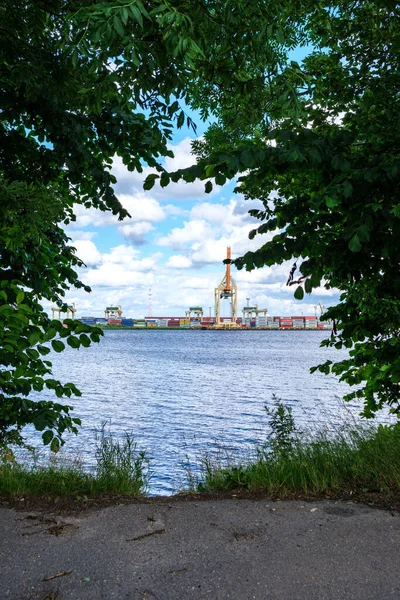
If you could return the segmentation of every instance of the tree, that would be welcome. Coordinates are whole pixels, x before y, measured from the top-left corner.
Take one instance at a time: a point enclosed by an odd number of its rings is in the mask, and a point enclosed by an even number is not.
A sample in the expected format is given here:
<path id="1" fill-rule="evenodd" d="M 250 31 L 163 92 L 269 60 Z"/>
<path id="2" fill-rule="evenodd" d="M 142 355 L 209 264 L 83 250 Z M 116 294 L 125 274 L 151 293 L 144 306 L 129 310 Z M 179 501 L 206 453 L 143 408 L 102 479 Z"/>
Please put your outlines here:
<path id="1" fill-rule="evenodd" d="M 75 349 L 99 340 L 100 331 L 68 320 L 63 324 L 50 320 L 40 304 L 46 299 L 63 307 L 66 293 L 71 286 L 87 288 L 78 278 L 74 269 L 81 264 L 61 227 L 73 220 L 73 204 L 110 211 L 121 219 L 128 216 L 114 192 L 115 179 L 110 171 L 114 155 L 119 155 L 129 170 L 142 171 L 144 164 L 156 167 L 161 174 L 161 185 L 167 185 L 171 179 L 159 163 L 160 158 L 172 155 L 167 146 L 174 127 L 195 126 L 185 112 L 185 104 L 202 109 L 204 117 L 209 111 L 230 110 L 232 98 L 239 98 L 242 111 L 250 104 L 261 113 L 257 90 L 263 90 L 265 62 L 280 65 L 285 58 L 272 34 L 276 30 L 285 32 L 287 40 L 293 39 L 292 22 L 285 10 L 285 2 L 264 1 L 256 3 L 228 0 L 170 0 L 97 2 L 93 0 L 3 0 L 0 5 L 0 248 L 2 280 L 0 290 L 0 444 L 22 441 L 22 428 L 30 422 L 43 433 L 43 440 L 56 451 L 66 430 L 75 431 L 80 420 L 72 417 L 70 406 L 42 400 L 34 402 L 28 398 L 32 390 L 54 389 L 58 399 L 80 393 L 72 383 L 63 384 L 51 378 L 51 362 L 47 358 L 50 343 L 54 351 L 63 351 L 65 341 Z"/>
<path id="2" fill-rule="evenodd" d="M 340 302 L 326 312 L 323 318 L 333 319 L 338 328 L 338 333 L 322 345 L 349 348 L 349 358 L 335 363 L 328 361 L 316 368 L 325 373 L 333 372 L 355 388 L 345 399 L 364 399 L 363 416 L 370 417 L 386 405 L 395 413 L 400 414 L 400 300 L 399 254 L 400 222 L 399 186 L 400 171 L 399 132 L 400 116 L 399 83 L 400 14 L 397 2 L 359 0 L 351 3 L 340 0 L 326 0 L 325 2 L 301 3 L 297 15 L 298 44 L 310 44 L 313 48 L 301 65 L 290 60 L 282 69 L 268 63 L 263 67 L 268 74 L 263 89 L 264 112 L 261 120 L 258 113 L 240 120 L 240 114 L 233 114 L 223 108 L 217 112 L 217 122 L 194 147 L 198 160 L 197 165 L 170 175 L 176 180 L 208 179 L 205 190 L 211 191 L 213 177 L 218 185 L 240 173 L 237 190 L 249 199 L 262 199 L 264 209 L 249 211 L 262 222 L 250 236 L 267 234 L 267 240 L 261 248 L 234 261 L 237 267 L 249 270 L 293 260 L 295 264 L 287 283 L 298 283 L 294 296 L 299 299 L 321 285 L 341 290 Z M 279 195 L 274 201 L 270 195 L 274 190 Z"/>

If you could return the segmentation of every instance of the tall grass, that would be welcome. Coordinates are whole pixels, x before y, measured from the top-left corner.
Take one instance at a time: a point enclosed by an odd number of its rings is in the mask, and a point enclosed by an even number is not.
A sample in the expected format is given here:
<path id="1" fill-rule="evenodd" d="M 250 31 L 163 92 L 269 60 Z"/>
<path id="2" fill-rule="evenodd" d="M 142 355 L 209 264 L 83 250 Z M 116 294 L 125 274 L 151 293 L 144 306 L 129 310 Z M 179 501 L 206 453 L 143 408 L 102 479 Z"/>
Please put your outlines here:
<path id="1" fill-rule="evenodd" d="M 273 409 L 267 409 L 271 429 L 264 444 L 258 446 L 252 456 L 231 462 L 205 454 L 200 461 L 200 474 L 194 486 L 193 467 L 191 473 L 190 487 L 199 491 L 208 491 L 234 489 L 264 490 L 269 494 L 284 497 L 302 493 L 345 492 L 356 490 L 360 492 L 393 490 L 400 491 L 400 424 L 385 426 L 361 426 L 351 422 L 347 427 L 343 425 L 332 433 L 321 431 L 313 436 L 297 430 L 290 408 L 283 405 L 279 400 L 275 399 Z"/>
<path id="2" fill-rule="evenodd" d="M 116 440 L 111 433 L 106 431 L 104 424 L 96 438 L 96 467 L 94 472 L 87 472 L 79 460 L 63 462 L 54 455 L 49 460 L 45 465 L 39 464 L 36 459 L 29 465 L 5 458 L 0 463 L 0 494 L 20 496 L 37 495 L 58 496 L 73 495 L 77 496 L 94 495 L 110 492 L 114 493 L 140 495 L 146 493 L 148 482 L 148 460 L 145 452 L 138 450 L 132 434 L 126 432 L 123 441 Z"/>

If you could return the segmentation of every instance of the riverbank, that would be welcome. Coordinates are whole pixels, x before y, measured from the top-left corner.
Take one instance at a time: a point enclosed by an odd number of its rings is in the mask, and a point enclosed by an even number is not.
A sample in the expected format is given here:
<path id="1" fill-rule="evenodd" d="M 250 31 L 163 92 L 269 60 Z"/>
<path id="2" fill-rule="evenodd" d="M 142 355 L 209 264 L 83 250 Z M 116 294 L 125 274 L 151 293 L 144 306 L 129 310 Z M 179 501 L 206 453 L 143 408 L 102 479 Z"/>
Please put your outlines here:
<path id="1" fill-rule="evenodd" d="M 340 427 L 334 434 L 321 431 L 313 435 L 297 429 L 290 407 L 286 407 L 278 398 L 271 407 L 266 407 L 270 420 L 270 429 L 262 445 L 257 444 L 246 454 L 234 459 L 224 454 L 214 455 L 206 451 L 199 455 L 199 464 L 191 464 L 189 460 L 185 463 L 186 477 L 182 493 L 168 498 L 177 500 L 242 498 L 280 500 L 294 499 L 314 500 L 319 499 L 352 500 L 395 510 L 400 507 L 400 425 L 371 427 L 350 425 Z M 144 500 L 147 493 L 150 475 L 155 473 L 145 452 L 138 449 L 131 435 L 126 433 L 123 441 L 116 439 L 103 427 L 97 438 L 96 465 L 89 473 L 79 461 L 65 462 L 52 455 L 46 463 L 20 463 L 13 456 L 4 455 L 0 465 L 0 505 L 16 508 L 76 511 L 122 503 L 126 504 Z M 166 498 L 148 497 L 149 502 L 162 501 Z"/>
<path id="2" fill-rule="evenodd" d="M 255 600 L 277 600 L 370 600 L 399 597 L 398 550 L 400 539 L 400 518 L 398 514 L 349 503 L 322 501 L 272 502 L 268 500 L 231 500 L 178 502 L 174 498 L 108 508 L 70 516 L 60 515 L 56 509 L 45 514 L 31 511 L 23 512 L 0 508 L 0 587 L 4 598 L 11 600 L 63 600 L 69 598 L 92 600 L 144 600 L 241 600 L 246 597 Z"/>
<path id="3" fill-rule="evenodd" d="M 242 331 L 298 331 L 302 332 L 327 331 L 332 331 L 332 328 L 300 328 L 278 327 L 274 328 L 268 327 L 248 327 L 244 328 L 240 327 L 230 327 L 226 328 L 222 327 L 207 326 L 193 327 L 147 327 L 115 325 L 103 325 L 99 324 L 95 326 L 107 331 L 108 330 L 117 330 L 124 331 L 128 330 L 143 331 L 169 331 L 173 330 L 178 331 L 229 331 L 233 332 Z"/>

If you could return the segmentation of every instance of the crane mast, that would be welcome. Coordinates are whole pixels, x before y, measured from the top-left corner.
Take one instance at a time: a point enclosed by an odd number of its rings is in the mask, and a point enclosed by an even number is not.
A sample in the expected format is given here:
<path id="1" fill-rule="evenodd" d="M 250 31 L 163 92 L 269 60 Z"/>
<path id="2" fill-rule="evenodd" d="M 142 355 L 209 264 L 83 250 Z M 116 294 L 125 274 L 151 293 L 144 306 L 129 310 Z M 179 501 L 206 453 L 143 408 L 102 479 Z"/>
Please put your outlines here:
<path id="1" fill-rule="evenodd" d="M 216 325 L 217 327 L 221 326 L 221 299 L 229 299 L 231 306 L 231 320 L 232 326 L 236 326 L 236 321 L 238 314 L 238 310 L 237 287 L 235 282 L 231 275 L 231 267 L 230 262 L 226 266 L 226 272 L 221 282 L 217 288 L 215 288 L 215 298 L 216 320 Z M 227 259 L 231 260 L 231 248 L 227 247 Z"/>

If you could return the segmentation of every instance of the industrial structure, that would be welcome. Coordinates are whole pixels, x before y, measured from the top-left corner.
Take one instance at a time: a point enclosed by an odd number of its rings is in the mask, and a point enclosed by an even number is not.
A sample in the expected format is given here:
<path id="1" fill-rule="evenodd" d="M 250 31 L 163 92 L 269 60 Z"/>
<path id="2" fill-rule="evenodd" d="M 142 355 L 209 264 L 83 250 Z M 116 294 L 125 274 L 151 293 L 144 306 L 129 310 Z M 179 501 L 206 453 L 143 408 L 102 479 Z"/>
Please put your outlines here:
<path id="1" fill-rule="evenodd" d="M 106 319 L 121 319 L 123 312 L 121 305 L 117 305 L 119 306 L 110 306 L 105 308 L 104 314 Z"/>
<path id="2" fill-rule="evenodd" d="M 237 286 L 233 278 L 232 278 L 230 270 L 231 266 L 230 262 L 227 262 L 225 274 L 218 287 L 216 287 L 214 291 L 215 299 L 215 309 L 216 319 L 215 326 L 227 328 L 232 327 L 237 327 L 238 307 Z M 221 299 L 226 299 L 230 300 L 231 312 L 231 321 L 222 323 L 221 318 Z M 227 260 L 231 260 L 231 248 L 227 247 Z"/>
<path id="3" fill-rule="evenodd" d="M 225 274 L 219 286 L 214 289 L 215 303 L 215 316 L 211 316 L 211 306 L 209 316 L 205 316 L 202 306 L 193 306 L 186 310 L 184 317 L 164 316 L 152 316 L 152 288 L 148 289 L 148 316 L 142 319 L 127 318 L 122 317 L 123 312 L 121 305 L 107 307 L 104 312 L 105 317 L 81 317 L 82 324 L 145 329 L 155 328 L 164 329 L 189 329 L 193 330 L 206 329 L 233 329 L 252 330 L 256 329 L 275 330 L 309 330 L 332 329 L 332 323 L 325 321 L 321 322 L 316 316 L 294 316 L 290 317 L 270 316 L 267 308 L 258 308 L 258 304 L 250 305 L 250 297 L 246 298 L 248 304 L 242 308 L 242 317 L 238 318 L 238 293 L 237 286 L 231 275 L 231 248 L 227 247 L 227 261 Z M 221 317 L 221 300 L 229 300 L 230 308 L 230 316 Z M 319 303 L 322 316 L 325 308 Z M 68 309 L 75 311 L 75 305 Z"/>
<path id="4" fill-rule="evenodd" d="M 242 308 L 243 319 L 249 319 L 256 318 L 260 315 L 264 317 L 265 318 L 267 317 L 268 309 L 264 308 L 263 309 L 259 309 L 257 304 L 253 305 L 255 306 L 246 306 Z"/>
<path id="5" fill-rule="evenodd" d="M 67 319 L 70 318 L 74 319 L 76 311 L 76 307 L 74 302 L 72 305 L 67 305 L 67 306 L 66 310 L 60 307 L 51 307 L 52 315 L 52 317 L 53 321 L 56 317 L 55 316 L 56 312 L 58 316 L 58 320 L 61 320 L 61 315 L 62 313 L 66 313 L 67 317 Z"/>
<path id="6" fill-rule="evenodd" d="M 203 319 L 204 315 L 203 308 L 199 306 L 195 307 L 191 307 L 186 311 L 185 312 L 186 319 L 190 319 L 193 313 L 193 315 L 196 319 L 197 320 L 201 321 Z"/>

